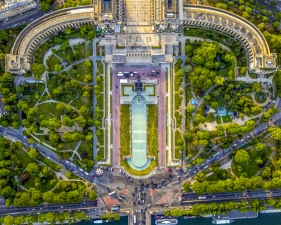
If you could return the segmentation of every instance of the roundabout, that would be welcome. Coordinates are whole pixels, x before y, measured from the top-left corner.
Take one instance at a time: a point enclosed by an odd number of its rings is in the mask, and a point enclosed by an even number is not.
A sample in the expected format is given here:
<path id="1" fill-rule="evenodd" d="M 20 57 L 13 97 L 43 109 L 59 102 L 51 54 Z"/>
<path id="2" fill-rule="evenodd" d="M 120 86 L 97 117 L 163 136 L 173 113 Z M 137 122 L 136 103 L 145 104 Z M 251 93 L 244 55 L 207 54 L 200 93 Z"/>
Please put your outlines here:
<path id="1" fill-rule="evenodd" d="M 259 92 L 254 93 L 252 94 L 252 98 L 253 102 L 254 102 L 258 105 L 262 107 L 262 106 L 266 106 L 271 100 L 270 98 L 270 94 L 268 90 L 264 89 Z"/>

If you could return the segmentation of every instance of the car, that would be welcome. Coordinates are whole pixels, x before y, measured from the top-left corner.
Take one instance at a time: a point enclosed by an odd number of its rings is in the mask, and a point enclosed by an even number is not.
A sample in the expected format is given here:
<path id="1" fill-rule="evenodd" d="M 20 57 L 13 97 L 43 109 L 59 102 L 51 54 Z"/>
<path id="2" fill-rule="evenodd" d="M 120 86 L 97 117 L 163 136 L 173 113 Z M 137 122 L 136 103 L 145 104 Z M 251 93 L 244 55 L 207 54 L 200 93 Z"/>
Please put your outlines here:
<path id="1" fill-rule="evenodd" d="M 130 74 L 130 76 L 134 76 L 134 73 L 133 72 L 129 72 Z"/>

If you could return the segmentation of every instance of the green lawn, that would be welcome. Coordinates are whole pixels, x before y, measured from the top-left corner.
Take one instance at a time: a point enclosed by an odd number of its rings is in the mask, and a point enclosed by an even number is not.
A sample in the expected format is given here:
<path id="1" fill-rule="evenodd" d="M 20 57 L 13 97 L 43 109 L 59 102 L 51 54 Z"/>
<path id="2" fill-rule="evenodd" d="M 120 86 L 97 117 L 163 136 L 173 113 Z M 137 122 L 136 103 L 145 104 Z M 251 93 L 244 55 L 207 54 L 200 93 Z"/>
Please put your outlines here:
<path id="1" fill-rule="evenodd" d="M 121 112 L 120 119 L 120 136 L 121 150 L 120 154 L 121 158 L 122 161 L 123 156 L 126 156 L 131 155 L 131 149 L 130 142 L 131 138 L 130 129 L 130 106 L 128 105 L 121 105 L 120 114 Z"/>
<path id="2" fill-rule="evenodd" d="M 104 70 L 103 72 L 103 65 L 100 61 L 96 61 L 97 65 L 97 72 L 98 70 L 99 74 L 103 74 Z"/>
<path id="3" fill-rule="evenodd" d="M 181 105 L 182 97 L 179 93 L 177 93 L 174 95 L 175 99 L 175 110 L 180 110 Z"/>
<path id="4" fill-rule="evenodd" d="M 45 42 L 41 45 L 40 46 L 37 51 L 36 51 L 34 55 L 35 57 L 35 62 L 37 63 L 41 63 L 41 64 L 43 63 L 43 59 L 44 55 L 50 47 L 50 44 L 47 42 L 49 41 Z"/>
<path id="5" fill-rule="evenodd" d="M 148 134 L 147 144 L 148 150 L 148 156 L 155 156 L 157 160 L 158 156 L 158 125 L 158 109 L 157 105 L 148 105 L 147 110 L 148 108 L 148 128 L 147 126 Z"/>
<path id="6" fill-rule="evenodd" d="M 176 111 L 175 113 L 176 123 L 176 127 L 179 128 L 180 128 L 181 124 L 182 126 L 182 120 L 181 122 L 182 116 L 182 114 Z"/>
<path id="7" fill-rule="evenodd" d="M 99 145 L 104 145 L 104 130 L 102 129 L 100 129 L 101 135 L 97 137 L 98 139 Z"/>
<path id="8" fill-rule="evenodd" d="M 215 122 L 216 120 L 214 116 L 214 113 L 208 113 L 207 117 L 206 118 L 207 122 Z"/>
<path id="9" fill-rule="evenodd" d="M 249 73 L 249 77 L 253 79 L 256 79 L 257 78 L 257 74 L 255 73 Z M 240 74 L 240 76 L 241 76 L 241 75 Z M 245 76 L 245 75 L 244 74 L 244 76 Z"/>
<path id="10" fill-rule="evenodd" d="M 69 79 L 66 74 L 62 73 L 63 74 L 56 75 L 50 74 L 49 77 L 48 84 L 48 88 L 49 92 L 53 99 L 59 101 L 63 102 L 67 104 L 72 100 L 76 98 L 77 94 L 74 88 L 63 88 L 60 95 L 59 96 L 55 96 L 53 95 L 53 91 L 54 89 L 62 86 L 62 85 L 59 78 L 62 76 L 66 76 L 67 79 L 63 79 L 63 81 L 70 81 L 70 77 Z M 82 90 L 82 86 L 81 84 L 81 88 Z"/>
<path id="11" fill-rule="evenodd" d="M 73 79 L 77 80 L 78 81 L 84 82 L 84 79 L 85 75 L 89 74 L 92 75 L 92 66 L 88 67 L 85 62 L 86 61 L 82 62 L 76 65 L 77 67 L 75 70 L 74 67 L 69 70 L 70 75 L 74 78 Z"/>
<path id="12" fill-rule="evenodd" d="M 89 108 L 93 106 L 92 103 L 92 96 L 91 94 L 90 98 L 88 98 L 84 97 L 80 94 L 78 98 L 69 105 L 71 105 L 75 107 L 76 108 L 80 108 L 81 106 L 85 106 L 89 107 Z"/>
<path id="13" fill-rule="evenodd" d="M 25 169 L 29 163 L 33 163 L 36 162 L 34 159 L 30 158 L 28 154 L 24 151 L 21 149 L 22 150 L 17 150 L 15 147 L 13 150 L 13 154 L 15 154 L 16 155 L 18 160 L 19 160 L 21 164 L 23 169 Z"/>
<path id="14" fill-rule="evenodd" d="M 226 116 L 222 116 L 222 119 L 223 123 L 228 123 L 232 122 L 232 120 L 230 116 L 228 115 L 224 115 Z"/>
<path id="15" fill-rule="evenodd" d="M 83 140 L 81 143 L 80 148 L 79 146 L 78 152 L 79 154 L 83 151 L 87 153 L 87 158 L 89 159 L 93 159 L 93 150 L 92 141 Z"/>
<path id="16" fill-rule="evenodd" d="M 42 186 L 38 188 L 40 191 L 45 192 L 50 190 L 55 186 L 50 184 L 50 180 L 49 180 L 44 184 L 42 184 Z M 24 183 L 23 186 L 28 189 L 30 188 L 34 188 L 35 186 L 35 176 L 31 176 L 30 180 Z M 53 178 L 57 178 L 55 176 L 55 174 Z"/>
<path id="17" fill-rule="evenodd" d="M 190 86 L 187 86 L 186 89 L 186 104 L 188 104 L 190 100 L 191 100 L 193 96 L 192 95 Z"/>
<path id="18" fill-rule="evenodd" d="M 221 124 L 222 123 L 221 118 L 220 116 L 216 116 L 215 119 L 217 123 L 217 124 Z"/>
<path id="19" fill-rule="evenodd" d="M 57 110 L 55 110 L 56 106 L 56 103 L 45 103 L 37 106 L 38 110 L 38 115 L 44 115 L 48 118 L 55 117 L 59 119 L 60 119 L 60 117 L 61 113 Z"/>
<path id="20" fill-rule="evenodd" d="M 45 85 L 40 83 L 36 83 L 38 84 L 23 85 L 25 86 L 23 94 L 23 100 L 26 100 L 28 103 L 30 108 L 34 107 L 34 106 L 37 102 L 41 96 L 45 88 Z"/>
<path id="21" fill-rule="evenodd" d="M 257 173 L 260 169 L 260 168 L 255 162 L 255 158 L 257 157 L 257 153 L 254 148 L 250 148 L 252 149 L 246 150 L 248 152 L 249 156 L 249 162 L 247 164 L 241 165 L 243 171 L 245 171 L 247 173 L 248 177 L 251 177 Z M 233 173 L 237 176 L 239 176 L 238 169 L 237 170 L 238 163 L 237 165 L 233 159 L 232 161 L 232 169 Z"/>
<path id="22" fill-rule="evenodd" d="M 177 149 L 177 143 L 176 143 L 178 139 L 181 139 L 181 135 L 180 131 L 176 130 L 175 135 L 175 147 L 176 145 L 175 150 L 175 159 L 180 159 L 181 157 L 182 152 Z"/>
<path id="23" fill-rule="evenodd" d="M 43 157 L 43 159 L 41 161 L 52 169 L 56 171 L 57 169 L 58 164 L 57 164 L 45 157 Z"/>
<path id="24" fill-rule="evenodd" d="M 54 68 L 55 65 L 58 64 L 60 65 L 61 63 L 61 61 L 53 54 L 49 59 L 47 62 L 47 64 L 49 68 L 50 71 L 55 71 Z"/>
<path id="25" fill-rule="evenodd" d="M 102 159 L 105 159 L 104 150 L 104 148 L 102 147 L 100 148 L 99 149 L 97 156 Z"/>
<path id="26" fill-rule="evenodd" d="M 78 60 L 85 58 L 86 58 L 92 55 L 92 50 L 86 50 L 85 44 L 81 44 L 79 45 L 75 45 L 74 48 L 76 50 L 78 50 L 79 54 L 77 56 Z"/>
<path id="27" fill-rule="evenodd" d="M 74 56 L 72 50 L 72 48 L 70 47 L 68 48 L 65 49 L 67 50 L 61 50 L 56 53 L 56 55 L 58 55 L 63 61 L 67 61 L 69 66 L 71 64 L 76 60 L 74 60 Z"/>

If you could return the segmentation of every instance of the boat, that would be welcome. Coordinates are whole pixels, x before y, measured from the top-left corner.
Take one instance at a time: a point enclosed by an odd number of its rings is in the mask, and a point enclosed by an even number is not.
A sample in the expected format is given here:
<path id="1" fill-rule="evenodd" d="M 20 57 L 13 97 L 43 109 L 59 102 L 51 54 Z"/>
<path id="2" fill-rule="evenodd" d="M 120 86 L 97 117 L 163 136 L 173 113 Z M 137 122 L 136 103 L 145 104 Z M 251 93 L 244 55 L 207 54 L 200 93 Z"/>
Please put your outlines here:
<path id="1" fill-rule="evenodd" d="M 231 219 L 220 219 L 218 220 L 216 219 L 211 222 L 214 224 L 227 224 L 232 223 L 235 221 Z"/>
<path id="2" fill-rule="evenodd" d="M 187 216 L 183 216 L 183 220 L 184 219 L 197 218 L 197 216 L 193 216 L 189 215 Z"/>
<path id="3" fill-rule="evenodd" d="M 108 220 L 92 220 L 93 223 L 99 224 L 109 222 Z"/>
<path id="4" fill-rule="evenodd" d="M 162 224 L 169 225 L 174 225 L 178 224 L 178 220 L 176 219 L 157 219 L 155 222 L 156 225 Z"/>

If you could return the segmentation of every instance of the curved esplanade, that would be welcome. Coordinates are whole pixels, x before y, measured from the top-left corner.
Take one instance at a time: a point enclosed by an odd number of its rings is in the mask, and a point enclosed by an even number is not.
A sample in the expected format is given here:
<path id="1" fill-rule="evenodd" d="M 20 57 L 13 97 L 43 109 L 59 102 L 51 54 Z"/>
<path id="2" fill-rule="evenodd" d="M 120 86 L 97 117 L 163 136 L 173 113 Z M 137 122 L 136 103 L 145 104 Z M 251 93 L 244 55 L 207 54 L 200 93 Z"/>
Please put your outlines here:
<path id="1" fill-rule="evenodd" d="M 179 7 L 179 17 L 177 21 L 184 26 L 191 27 L 202 27 L 206 29 L 212 29 L 226 34 L 241 42 L 246 51 L 247 64 L 250 69 L 261 68 L 271 68 L 275 66 L 276 54 L 271 54 L 269 46 L 264 36 L 255 25 L 243 18 L 233 13 L 217 8 L 201 5 L 185 5 L 184 3 L 183 7 Z M 100 13 L 96 13 L 93 5 L 62 9 L 46 15 L 36 20 L 27 26 L 20 34 L 17 38 L 12 49 L 11 54 L 6 56 L 6 70 L 12 73 L 18 74 L 27 72 L 30 68 L 33 58 L 33 54 L 37 46 L 51 35 L 68 27 L 78 27 L 84 24 L 90 23 L 95 24 L 101 24 L 96 16 Z M 163 24 L 168 24 L 169 20 L 163 20 Z M 121 22 L 125 25 L 126 21 Z M 160 35 L 156 33 L 153 35 Z"/>

